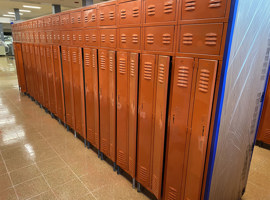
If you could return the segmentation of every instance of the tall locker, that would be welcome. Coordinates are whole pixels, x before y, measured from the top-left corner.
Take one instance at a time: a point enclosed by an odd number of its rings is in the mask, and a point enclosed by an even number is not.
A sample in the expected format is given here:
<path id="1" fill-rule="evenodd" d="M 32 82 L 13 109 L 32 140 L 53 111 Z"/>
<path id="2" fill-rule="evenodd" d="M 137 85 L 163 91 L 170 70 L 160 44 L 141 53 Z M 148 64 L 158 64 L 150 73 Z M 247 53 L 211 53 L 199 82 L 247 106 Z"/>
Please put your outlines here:
<path id="1" fill-rule="evenodd" d="M 14 53 L 16 60 L 17 73 L 19 85 L 21 92 L 23 92 L 23 93 L 27 91 L 26 78 L 25 78 L 24 61 L 22 51 L 22 44 L 18 43 L 14 43 Z"/>
<path id="2" fill-rule="evenodd" d="M 52 45 L 47 45 L 45 46 L 46 50 L 46 60 L 47 70 L 48 82 L 49 100 L 49 109 L 52 113 L 56 115 L 57 109 L 56 98 L 55 83 L 55 79 L 54 74 L 55 74 L 54 70 L 53 61 L 52 49 Z"/>
<path id="3" fill-rule="evenodd" d="M 46 54 L 46 49 L 44 45 L 40 45 L 40 55 L 41 65 L 42 81 L 43 85 L 42 83 L 43 89 L 43 106 L 45 106 L 48 110 L 49 108 L 49 91 L 47 71 Z"/>
<path id="4" fill-rule="evenodd" d="M 138 62 L 139 57 L 138 53 L 118 52 L 117 55 L 117 155 L 116 162 L 118 166 L 119 166 L 134 178 L 135 178 L 136 160 L 136 152 L 137 130 L 137 113 L 138 91 L 138 73 L 139 69 Z"/>
<path id="5" fill-rule="evenodd" d="M 34 44 L 30 44 L 30 48 L 31 62 L 31 67 L 32 71 L 31 76 L 32 74 L 32 80 L 34 85 L 33 86 L 33 96 L 38 102 L 39 100 L 39 96 L 38 79 L 38 71 L 37 67 L 38 63 L 36 56 L 35 46 Z"/>
<path id="6" fill-rule="evenodd" d="M 73 80 L 72 78 L 73 88 L 74 109 L 75 121 L 75 130 L 79 133 L 80 133 L 83 138 L 86 139 L 85 124 L 85 106 L 84 85 L 83 71 L 82 56 L 82 49 L 77 47 L 70 47 L 71 61 L 71 65 Z"/>
<path id="7" fill-rule="evenodd" d="M 64 114 L 65 116 L 64 109 L 64 100 L 62 76 L 62 71 L 60 53 L 60 47 L 57 45 L 53 45 L 53 63 L 55 75 L 55 87 L 56 93 L 57 111 L 57 115 L 64 123 L 65 121 L 65 119 Z"/>
<path id="8" fill-rule="evenodd" d="M 43 91 L 42 80 L 41 65 L 40 50 L 39 45 L 35 45 L 34 47 L 35 49 L 35 53 L 36 67 L 37 75 L 36 73 L 37 87 L 38 99 L 37 99 L 42 105 L 43 101 Z"/>
<path id="9" fill-rule="evenodd" d="M 99 56 L 99 81 L 100 115 L 100 151 L 103 153 L 114 162 L 116 161 L 115 155 L 116 147 L 116 102 L 115 98 L 116 92 L 115 84 L 116 86 L 115 57 L 115 51 L 112 51 L 100 49 L 98 54 Z"/>
<path id="10" fill-rule="evenodd" d="M 28 60 L 27 51 L 27 47 L 26 47 L 27 45 L 23 43 L 22 46 L 22 52 L 23 64 L 25 73 L 26 89 L 26 93 L 30 94 L 29 93 L 30 87 L 29 83 L 30 84 L 29 78 L 28 67 Z"/>
<path id="11" fill-rule="evenodd" d="M 170 67 L 170 56 L 156 56 L 152 54 L 142 54 L 140 69 L 138 114 L 138 133 L 137 156 L 137 170 L 136 177 L 137 181 L 149 190 L 160 200 L 161 194 L 164 149 L 165 130 L 167 114 L 166 110 L 167 110 L 168 83 Z"/>
<path id="12" fill-rule="evenodd" d="M 87 136 L 87 140 L 98 149 L 99 149 L 99 92 L 98 88 L 99 88 L 98 78 L 97 53 L 97 49 L 85 48 L 84 49 L 84 68 L 85 84 L 86 106 L 86 112 Z"/>
<path id="13" fill-rule="evenodd" d="M 194 58 L 190 58 L 176 57 L 173 65 L 171 77 L 169 111 L 168 117 L 167 136 L 166 152 L 165 161 L 164 180 L 163 195 L 163 199 L 182 199 L 182 193 L 183 169 L 185 157 L 185 153 L 187 141 L 189 113 L 191 97 L 192 84 L 194 65 Z"/>
<path id="14" fill-rule="evenodd" d="M 73 89 L 72 81 L 73 81 L 71 65 L 70 49 L 66 46 L 62 46 L 62 64 L 63 76 L 64 88 L 65 108 L 65 114 L 66 124 L 72 128 L 75 129 L 75 123 L 74 108 Z"/>
<path id="15" fill-rule="evenodd" d="M 216 76 L 218 61 L 214 60 L 199 59 L 199 63 L 197 75 L 195 94 L 192 120 L 190 142 L 189 147 L 188 162 L 186 176 L 185 199 L 191 199 L 191 200 L 200 198 L 204 167 L 205 163 L 206 147 L 207 147 L 209 130 L 210 125 L 210 121 L 212 110 L 213 99 L 216 80 Z"/>
<path id="16" fill-rule="evenodd" d="M 35 87 L 36 89 L 35 80 L 35 76 L 34 78 L 35 70 L 35 60 L 34 49 L 32 44 L 26 44 L 28 45 L 29 53 L 27 54 L 28 58 L 28 62 L 29 76 L 31 87 L 30 85 L 31 90 L 30 91 L 30 95 L 35 98 L 36 98 Z"/>

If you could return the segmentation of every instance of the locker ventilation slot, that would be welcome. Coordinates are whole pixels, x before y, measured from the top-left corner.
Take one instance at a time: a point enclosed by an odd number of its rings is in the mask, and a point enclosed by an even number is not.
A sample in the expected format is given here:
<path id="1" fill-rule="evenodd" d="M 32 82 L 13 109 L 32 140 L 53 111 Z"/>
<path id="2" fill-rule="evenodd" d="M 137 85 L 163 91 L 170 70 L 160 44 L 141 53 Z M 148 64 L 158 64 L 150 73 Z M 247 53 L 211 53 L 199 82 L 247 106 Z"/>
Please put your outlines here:
<path id="1" fill-rule="evenodd" d="M 147 169 L 145 167 L 139 166 L 138 172 L 138 176 L 139 180 L 140 180 L 148 184 L 149 184 L 149 173 Z"/>
<path id="2" fill-rule="evenodd" d="M 78 17 L 77 20 L 78 23 L 81 23 L 81 17 Z"/>
<path id="3" fill-rule="evenodd" d="M 88 21 L 88 16 L 84 16 L 86 17 L 84 19 L 86 24 Z"/>
<path id="4" fill-rule="evenodd" d="M 92 14 L 91 21 L 94 22 L 96 21 L 96 15 L 94 14 Z"/>
<path id="5" fill-rule="evenodd" d="M 99 67 L 103 70 L 107 69 L 106 68 L 105 64 L 106 66 L 106 59 L 104 55 L 102 55 L 100 61 L 100 63 L 101 67 Z"/>
<path id="6" fill-rule="evenodd" d="M 153 44 L 154 42 L 154 35 L 152 34 L 148 34 L 147 37 L 147 43 L 149 44 Z"/>
<path id="7" fill-rule="evenodd" d="M 196 0 L 186 0 L 185 3 L 185 11 L 191 11 L 195 10 L 196 2 Z"/>
<path id="8" fill-rule="evenodd" d="M 74 33 L 73 37 L 73 41 L 76 41 L 76 35 Z"/>
<path id="9" fill-rule="evenodd" d="M 67 36 L 67 41 L 70 41 L 70 35 L 68 33 L 67 35 L 66 38 Z"/>
<path id="10" fill-rule="evenodd" d="M 165 66 L 162 64 L 159 65 L 158 74 L 158 79 L 159 83 L 164 83 L 164 78 L 165 70 Z"/>
<path id="11" fill-rule="evenodd" d="M 66 55 L 66 51 L 64 49 L 62 52 L 62 57 L 65 62 L 67 59 Z"/>
<path id="12" fill-rule="evenodd" d="M 77 57 L 76 52 L 72 52 L 72 59 L 73 63 L 76 63 L 77 59 Z"/>
<path id="13" fill-rule="evenodd" d="M 205 37 L 205 44 L 209 46 L 216 46 L 217 42 L 217 34 L 215 33 L 207 33 Z"/>
<path id="14" fill-rule="evenodd" d="M 168 200 L 176 200 L 177 198 L 177 193 L 176 189 L 175 189 L 171 187 L 169 187 L 168 198 Z"/>
<path id="15" fill-rule="evenodd" d="M 167 45 L 171 43 L 171 35 L 169 34 L 163 34 L 163 44 Z"/>
<path id="16" fill-rule="evenodd" d="M 110 37 L 110 42 L 113 43 L 114 43 L 115 39 L 113 34 L 111 34 Z"/>
<path id="17" fill-rule="evenodd" d="M 155 15 L 155 5 L 149 5 L 148 8 L 148 16 L 152 16 Z"/>
<path id="18" fill-rule="evenodd" d="M 138 39 L 138 34 L 133 34 L 132 37 L 132 43 L 137 44 L 139 42 Z"/>
<path id="19" fill-rule="evenodd" d="M 126 43 L 126 34 L 122 34 L 121 37 L 121 41 L 122 43 Z"/>
<path id="20" fill-rule="evenodd" d="M 210 71 L 205 69 L 202 69 L 200 73 L 199 87 L 199 91 L 206 93 L 208 92 L 209 85 L 210 75 Z"/>
<path id="21" fill-rule="evenodd" d="M 122 58 L 120 58 L 119 63 L 119 70 L 120 74 L 126 74 L 126 60 Z"/>
<path id="22" fill-rule="evenodd" d="M 180 66 L 178 69 L 178 73 L 177 86 L 187 88 L 188 86 L 188 80 L 189 72 L 189 68 L 185 66 Z"/>
<path id="23" fill-rule="evenodd" d="M 124 10 L 121 10 L 121 19 L 126 19 L 126 10 L 122 9 Z"/>
<path id="24" fill-rule="evenodd" d="M 127 161 L 125 153 L 122 151 L 118 151 L 117 159 L 118 159 L 119 164 L 123 166 L 127 166 Z"/>
<path id="25" fill-rule="evenodd" d="M 71 23 L 74 24 L 75 20 L 73 16 L 71 19 Z"/>
<path id="26" fill-rule="evenodd" d="M 92 67 L 95 68 L 96 66 L 96 61 L 95 63 L 96 58 L 95 54 L 95 50 L 93 50 L 92 57 Z"/>
<path id="27" fill-rule="evenodd" d="M 101 34 L 101 41 L 104 42 L 105 42 L 105 34 Z"/>
<path id="28" fill-rule="evenodd" d="M 109 59 L 109 68 L 112 73 L 114 65 L 114 60 L 111 56 Z"/>
<path id="29" fill-rule="evenodd" d="M 132 9 L 134 10 L 133 11 L 132 16 L 134 17 L 138 17 L 139 15 L 139 9 L 140 8 L 136 7 Z"/>
<path id="30" fill-rule="evenodd" d="M 86 66 L 90 66 L 90 57 L 89 53 L 85 53 L 85 64 Z"/>
<path id="31" fill-rule="evenodd" d="M 96 35 L 92 35 L 92 42 L 96 42 Z"/>
<path id="32" fill-rule="evenodd" d="M 114 20 L 115 17 L 114 12 L 115 11 L 111 11 L 110 13 L 109 11 L 109 18 L 110 20 Z"/>
<path id="33" fill-rule="evenodd" d="M 150 62 L 145 62 L 144 67 L 144 78 L 147 80 L 151 80 L 152 78 L 152 63 Z"/>
<path id="34" fill-rule="evenodd" d="M 86 34 L 85 37 L 85 41 L 87 41 L 88 43 L 89 39 L 90 39 L 88 34 Z"/>
<path id="35" fill-rule="evenodd" d="M 105 17 L 104 19 L 104 13 L 100 13 L 100 20 L 103 21 L 104 21 Z"/>
<path id="36" fill-rule="evenodd" d="M 173 7 L 172 2 L 166 2 L 164 5 L 164 13 L 167 14 L 172 13 L 173 9 Z"/>
<path id="37" fill-rule="evenodd" d="M 153 193 L 158 193 L 159 190 L 158 187 L 159 189 L 158 184 L 158 179 L 156 175 L 153 175 L 152 179 L 153 177 L 152 182 L 152 187 Z"/>
<path id="38" fill-rule="evenodd" d="M 65 41 L 65 35 L 62 35 L 62 40 Z M 43 39 L 43 38 L 42 37 L 42 39 Z"/>
<path id="39" fill-rule="evenodd" d="M 216 8 L 221 7 L 221 0 L 210 0 L 209 2 L 209 6 L 207 7 L 212 8 Z"/>
<path id="40" fill-rule="evenodd" d="M 130 74 L 133 78 L 135 75 L 135 61 L 133 60 L 131 60 L 130 65 Z"/>
<path id="41" fill-rule="evenodd" d="M 78 40 L 81 41 L 82 41 L 82 35 L 80 33 L 78 36 Z"/>
<path id="42" fill-rule="evenodd" d="M 189 33 L 185 33 L 184 35 L 183 33 L 183 44 L 186 45 L 192 45 L 193 43 L 193 34 Z"/>

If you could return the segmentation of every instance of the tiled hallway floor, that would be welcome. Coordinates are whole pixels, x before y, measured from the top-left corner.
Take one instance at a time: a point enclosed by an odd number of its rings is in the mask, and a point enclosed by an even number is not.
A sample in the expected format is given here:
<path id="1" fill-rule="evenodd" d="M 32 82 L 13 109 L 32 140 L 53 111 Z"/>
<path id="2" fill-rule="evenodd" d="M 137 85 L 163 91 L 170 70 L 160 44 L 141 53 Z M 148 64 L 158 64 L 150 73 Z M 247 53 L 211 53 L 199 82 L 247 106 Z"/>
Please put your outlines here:
<path id="1" fill-rule="evenodd" d="M 121 176 L 118 176 L 106 162 L 100 160 L 95 152 L 87 149 L 81 141 L 76 138 L 54 119 L 26 96 L 20 94 L 18 90 L 16 73 L 14 64 L 14 60 L 4 57 L 0 57 L 0 200 L 27 199 L 43 199 L 50 200 L 57 199 L 72 200 L 79 199 L 132 200 L 148 199 L 147 197 L 133 189 L 131 183 Z M 254 154 L 246 193 L 243 198 L 244 200 L 261 199 L 270 199 L 270 151 L 262 149 L 256 147 Z"/>

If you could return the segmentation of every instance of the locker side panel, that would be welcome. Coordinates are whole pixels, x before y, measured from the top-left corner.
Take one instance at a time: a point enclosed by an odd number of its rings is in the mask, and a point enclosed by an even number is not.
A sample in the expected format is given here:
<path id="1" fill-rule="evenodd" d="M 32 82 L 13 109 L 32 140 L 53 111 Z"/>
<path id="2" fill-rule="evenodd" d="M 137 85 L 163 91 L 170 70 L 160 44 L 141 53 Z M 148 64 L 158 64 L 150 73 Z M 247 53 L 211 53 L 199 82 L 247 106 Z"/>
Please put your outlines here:
<path id="1" fill-rule="evenodd" d="M 164 193 L 163 199 L 181 199 L 181 188 L 183 176 L 183 170 L 185 151 L 187 130 L 188 126 L 188 119 L 190 103 L 193 70 L 194 58 L 187 58 L 175 57 L 175 63 L 173 66 L 172 72 L 170 100 L 169 111 L 169 117 L 167 133 L 167 144 L 165 162 L 164 186 L 163 189 Z"/>
<path id="2" fill-rule="evenodd" d="M 192 129 L 189 149 L 189 153 L 187 171 L 187 176 L 185 192 L 185 199 L 199 199 L 201 192 L 201 187 L 203 175 L 205 160 L 205 155 L 208 138 L 210 119 L 212 110 L 212 106 L 216 76 L 218 61 L 212 60 L 204 60 L 199 60 L 199 64 L 196 87 L 194 103 L 194 108 L 192 120 Z"/>
<path id="3" fill-rule="evenodd" d="M 55 46 L 54 44 L 53 49 L 53 58 L 55 77 L 55 88 L 56 92 L 57 110 L 57 115 L 63 122 L 65 121 L 64 116 L 64 98 L 62 80 L 62 73 L 60 57 L 60 50 L 59 46 Z"/>
<path id="4" fill-rule="evenodd" d="M 72 79 L 71 60 L 70 55 L 70 51 L 69 47 L 63 46 L 62 47 L 62 65 L 63 75 L 64 89 L 65 103 L 66 123 L 74 129 L 75 127 L 74 109 L 73 90 Z"/>
<path id="5" fill-rule="evenodd" d="M 99 110 L 98 89 L 98 77 L 97 56 L 97 51 L 96 49 L 84 48 L 84 52 L 85 80 L 85 87 L 86 103 L 87 135 L 87 140 L 93 145 L 97 148 L 99 148 Z"/>
<path id="6" fill-rule="evenodd" d="M 116 160 L 116 65 L 116 61 L 115 59 L 116 55 L 115 51 L 109 51 L 109 100 L 110 104 L 109 108 L 110 112 L 110 153 L 110 158 L 114 163 Z"/>
<path id="7" fill-rule="evenodd" d="M 155 101 L 154 99 L 155 79 L 155 65 L 156 59 L 155 55 L 146 54 L 142 54 L 141 60 L 140 71 L 139 89 L 138 118 L 138 130 L 137 153 L 137 169 L 136 178 L 139 183 L 146 187 L 150 187 L 151 183 L 150 174 L 152 158 L 152 149 L 153 127 L 152 129 L 153 121 L 153 105 Z"/>
<path id="8" fill-rule="evenodd" d="M 128 53 L 126 52 L 118 52 L 117 55 L 117 163 L 120 167 L 126 171 L 130 170 L 129 169 L 128 160 L 129 162 L 129 132 L 128 128 L 129 122 L 128 108 L 129 100 L 129 76 L 128 57 Z"/>
<path id="9" fill-rule="evenodd" d="M 139 61 L 139 57 L 138 53 L 130 53 L 129 64 L 129 107 L 128 114 L 129 112 L 128 119 L 129 123 L 128 127 L 129 139 L 129 172 L 131 176 L 135 178 L 136 160 L 137 137 L 137 124 L 138 96 L 138 79 L 139 65 L 138 67 Z"/>
<path id="10" fill-rule="evenodd" d="M 156 91 L 155 122 L 153 140 L 153 166 L 152 171 L 153 169 L 152 180 L 152 190 L 156 197 L 160 200 L 161 194 L 162 176 L 163 168 L 164 146 L 165 133 L 167 116 L 167 105 L 168 87 L 168 83 L 170 68 L 170 56 L 159 56 L 157 66 L 157 78 L 156 83 L 157 81 Z"/>

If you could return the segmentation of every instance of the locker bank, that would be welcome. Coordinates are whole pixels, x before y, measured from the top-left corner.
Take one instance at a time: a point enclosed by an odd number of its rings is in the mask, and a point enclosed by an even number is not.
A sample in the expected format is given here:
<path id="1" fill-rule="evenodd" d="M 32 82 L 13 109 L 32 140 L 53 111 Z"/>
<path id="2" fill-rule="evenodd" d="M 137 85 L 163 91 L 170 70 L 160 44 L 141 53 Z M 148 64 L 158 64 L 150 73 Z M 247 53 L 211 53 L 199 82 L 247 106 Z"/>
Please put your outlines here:
<path id="1" fill-rule="evenodd" d="M 112 199 L 209 200 L 270 199 L 270 193 L 267 187 L 267 172 L 270 163 L 269 142 L 269 64 L 270 42 L 270 2 L 262 0 L 115 0 L 84 6 L 26 20 L 17 20 L 12 23 L 12 30 L 15 62 L 18 80 L 18 87 L 13 93 L 20 96 L 18 109 L 29 117 L 29 135 L 36 131 L 43 138 L 37 145 L 26 139 L 19 140 L 20 148 L 29 150 L 25 159 L 29 165 L 16 169 L 10 169 L 11 155 L 24 151 L 17 147 L 6 147 L 4 141 L 0 154 L 12 186 L 10 191 L 3 190 L 3 199 L 9 199 L 14 190 L 14 199 L 81 199 Z M 34 170 L 29 170 L 29 180 L 17 181 L 14 177 L 32 167 L 41 175 L 33 176 Z M 38 178 L 46 185 L 44 190 L 36 189 L 32 181 Z M 56 157 L 42 160 L 50 149 Z M 22 103 L 26 102 L 31 109 L 25 110 Z M 36 151 L 43 155 L 33 157 Z M 264 183 L 266 188 L 256 186 Z M 259 147 L 255 147 L 256 137 Z M 25 187 L 32 191 L 27 193 Z"/>

